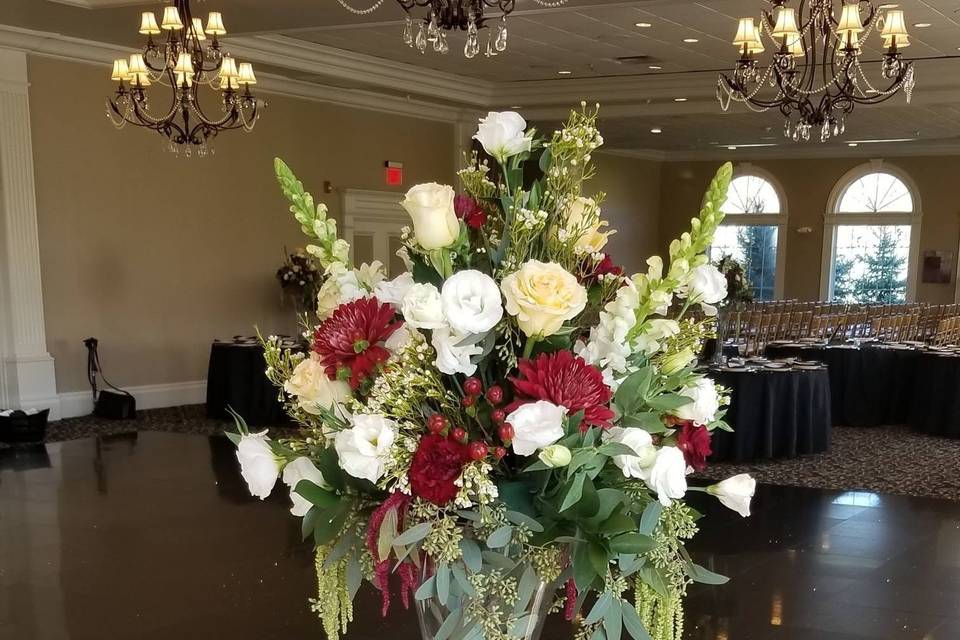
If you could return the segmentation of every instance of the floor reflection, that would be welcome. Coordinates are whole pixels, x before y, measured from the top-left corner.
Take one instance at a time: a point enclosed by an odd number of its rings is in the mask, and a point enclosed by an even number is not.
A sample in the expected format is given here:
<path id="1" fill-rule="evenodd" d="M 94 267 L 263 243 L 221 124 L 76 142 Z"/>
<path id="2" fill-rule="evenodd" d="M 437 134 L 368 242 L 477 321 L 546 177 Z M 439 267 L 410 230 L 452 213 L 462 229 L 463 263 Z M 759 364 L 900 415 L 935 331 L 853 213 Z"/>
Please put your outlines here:
<path id="1" fill-rule="evenodd" d="M 205 638 L 216 635 L 242 640 L 322 638 L 322 630 L 307 607 L 314 580 L 310 549 L 302 543 L 282 489 L 263 502 L 250 497 L 238 473 L 233 448 L 225 438 L 145 432 L 117 437 L 81 440 L 26 449 L 0 450 L 0 638 L 67 640 Z M 695 506 L 709 515 L 691 548 L 700 563 L 733 579 L 724 587 L 693 586 L 689 592 L 685 638 L 691 640 L 850 640 L 867 638 L 931 640 L 960 639 L 960 504 L 863 492 L 825 492 L 813 489 L 760 487 L 752 518 L 745 520 L 701 496 L 693 496 Z M 386 620 L 379 619 L 377 595 L 365 591 L 356 605 L 359 613 L 349 636 L 352 640 L 419 638 L 413 614 L 396 609 Z M 550 640 L 571 637 L 570 629 L 559 619 L 550 622 L 543 638 Z"/>

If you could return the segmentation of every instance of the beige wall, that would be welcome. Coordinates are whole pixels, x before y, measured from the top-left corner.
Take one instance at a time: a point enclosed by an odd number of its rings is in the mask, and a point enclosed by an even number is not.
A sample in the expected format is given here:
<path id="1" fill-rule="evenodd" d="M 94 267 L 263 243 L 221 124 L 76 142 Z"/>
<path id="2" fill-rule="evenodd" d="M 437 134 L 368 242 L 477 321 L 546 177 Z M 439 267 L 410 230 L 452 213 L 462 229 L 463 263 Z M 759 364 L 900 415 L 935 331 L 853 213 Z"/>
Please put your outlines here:
<path id="1" fill-rule="evenodd" d="M 786 241 L 785 297 L 808 300 L 819 299 L 821 262 L 824 224 L 823 217 L 831 191 L 839 179 L 849 170 L 869 160 L 845 157 L 841 159 L 757 160 L 751 163 L 773 174 L 782 186 L 789 214 L 789 224 Z M 954 252 L 955 260 L 960 234 L 960 201 L 957 197 L 957 178 L 960 174 L 960 158 L 953 156 L 892 158 L 887 162 L 905 171 L 916 183 L 922 204 L 920 247 L 921 257 L 924 250 L 945 250 Z M 662 167 L 661 195 L 660 246 L 662 251 L 669 241 L 685 229 L 691 216 L 696 213 L 704 191 L 719 162 L 665 162 Z M 918 268 L 917 300 L 935 303 L 953 302 L 955 284 L 920 284 Z M 814 233 L 798 234 L 797 228 L 811 227 Z"/>
<path id="2" fill-rule="evenodd" d="M 269 106 L 254 133 L 227 132 L 217 142 L 216 155 L 202 159 L 177 157 L 163 151 L 160 136 L 135 128 L 115 132 L 104 115 L 103 101 L 112 88 L 103 68 L 30 57 L 30 90 L 45 317 L 49 351 L 56 360 L 58 391 L 65 392 L 86 389 L 84 338 L 93 334 L 101 339 L 104 368 L 113 383 L 130 386 L 205 379 L 210 340 L 250 332 L 256 323 L 266 332 L 291 332 L 295 327 L 291 311 L 281 308 L 274 274 L 282 257 L 282 247 L 303 244 L 298 226 L 289 214 L 272 175 L 272 158 L 282 155 L 299 174 L 308 189 L 339 213 L 339 196 L 321 194 L 324 179 L 341 188 L 383 189 L 383 160 L 403 160 L 407 183 L 453 180 L 454 133 L 452 125 L 326 105 L 310 101 L 266 95 Z"/>

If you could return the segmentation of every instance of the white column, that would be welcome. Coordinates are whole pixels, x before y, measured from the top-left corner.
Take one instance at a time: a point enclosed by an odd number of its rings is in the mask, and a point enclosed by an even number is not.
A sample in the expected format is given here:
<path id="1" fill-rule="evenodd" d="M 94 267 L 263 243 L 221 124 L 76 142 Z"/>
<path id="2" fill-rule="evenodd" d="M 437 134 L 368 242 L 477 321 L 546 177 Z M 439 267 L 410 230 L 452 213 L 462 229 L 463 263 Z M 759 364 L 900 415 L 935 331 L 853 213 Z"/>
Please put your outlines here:
<path id="1" fill-rule="evenodd" d="M 0 376 L 7 408 L 50 408 L 52 419 L 59 419 L 60 409 L 55 380 L 54 360 L 47 352 L 41 280 L 36 201 L 29 103 L 26 52 L 0 49 L 0 354 L 3 360 L 3 372 Z"/>

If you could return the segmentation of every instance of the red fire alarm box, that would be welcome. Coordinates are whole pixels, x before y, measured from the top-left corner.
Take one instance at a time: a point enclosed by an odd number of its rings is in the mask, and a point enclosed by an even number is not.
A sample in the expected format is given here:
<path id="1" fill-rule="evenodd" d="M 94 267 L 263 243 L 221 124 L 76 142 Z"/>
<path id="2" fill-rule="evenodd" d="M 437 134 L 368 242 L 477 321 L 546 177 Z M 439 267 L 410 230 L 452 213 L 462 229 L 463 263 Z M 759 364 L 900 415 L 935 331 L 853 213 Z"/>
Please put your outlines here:
<path id="1" fill-rule="evenodd" d="M 399 186 L 403 184 L 403 162 L 387 161 L 384 163 L 385 169 L 385 180 L 387 185 L 392 186 Z"/>

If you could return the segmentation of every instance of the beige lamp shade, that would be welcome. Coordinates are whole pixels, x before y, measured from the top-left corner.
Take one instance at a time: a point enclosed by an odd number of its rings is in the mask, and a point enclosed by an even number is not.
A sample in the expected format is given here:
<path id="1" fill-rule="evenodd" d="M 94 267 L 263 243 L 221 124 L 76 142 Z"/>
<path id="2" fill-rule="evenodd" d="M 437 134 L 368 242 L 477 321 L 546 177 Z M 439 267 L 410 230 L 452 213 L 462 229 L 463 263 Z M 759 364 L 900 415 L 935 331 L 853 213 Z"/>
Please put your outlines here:
<path id="1" fill-rule="evenodd" d="M 221 78 L 237 79 L 240 76 L 237 68 L 236 61 L 232 56 L 226 55 L 222 61 L 219 76 Z"/>
<path id="2" fill-rule="evenodd" d="M 177 63 L 174 69 L 174 73 L 191 76 L 194 74 L 194 70 L 192 58 L 190 54 L 185 52 L 181 52 L 178 57 Z"/>
<path id="3" fill-rule="evenodd" d="M 242 85 L 254 85 L 258 83 L 251 63 L 241 63 L 239 67 L 238 83 Z"/>
<path id="4" fill-rule="evenodd" d="M 139 33 L 145 35 L 156 35 L 161 33 L 161 30 L 157 23 L 156 18 L 153 12 L 143 12 L 141 16 L 141 23 Z"/>
<path id="5" fill-rule="evenodd" d="M 235 78 L 231 78 L 220 76 L 219 90 L 235 90 L 239 89 L 239 81 Z"/>
<path id="6" fill-rule="evenodd" d="M 739 47 L 743 45 L 752 43 L 755 39 L 755 34 L 757 30 L 754 20 L 752 17 L 740 18 L 737 31 L 733 44 Z"/>
<path id="7" fill-rule="evenodd" d="M 114 81 L 124 81 L 128 79 L 129 75 L 129 66 L 126 59 L 116 59 L 113 64 L 113 68 L 111 78 Z"/>
<path id="8" fill-rule="evenodd" d="M 803 44 L 803 39 L 798 35 L 792 38 L 788 38 L 788 50 L 791 56 L 796 57 L 804 57 L 806 54 Z"/>
<path id="9" fill-rule="evenodd" d="M 165 7 L 161 26 L 163 30 L 180 30 L 184 26 L 176 7 L 172 6 Z"/>
<path id="10" fill-rule="evenodd" d="M 901 10 L 891 10 L 886 12 L 883 18 L 883 27 L 881 31 L 884 47 L 889 48 L 895 44 L 898 48 L 909 46 L 909 38 L 905 23 L 904 12 Z"/>
<path id="11" fill-rule="evenodd" d="M 187 87 L 191 87 L 193 82 L 193 74 L 189 73 L 176 72 L 176 79 L 177 87 L 183 87 L 185 84 Z"/>
<path id="12" fill-rule="evenodd" d="M 775 25 L 770 35 L 776 37 L 788 37 L 800 34 L 797 26 L 795 10 L 792 8 L 782 6 L 778 8 L 776 15 Z"/>
<path id="13" fill-rule="evenodd" d="M 221 13 L 217 12 L 209 12 L 206 30 L 206 34 L 214 36 L 221 36 L 227 34 L 223 21 Z"/>
<path id="14" fill-rule="evenodd" d="M 128 75 L 148 74 L 148 70 L 144 58 L 142 54 L 132 54 L 129 59 L 128 68 Z"/>
<path id="15" fill-rule="evenodd" d="M 845 42 L 850 34 L 855 36 L 865 30 L 860 18 L 859 5 L 855 3 L 843 5 L 842 13 L 837 30 L 838 34 Z"/>
<path id="16" fill-rule="evenodd" d="M 192 27 L 190 31 L 190 35 L 196 37 L 200 41 L 206 41 L 206 34 L 205 36 L 202 20 L 199 18 L 192 18 Z"/>

